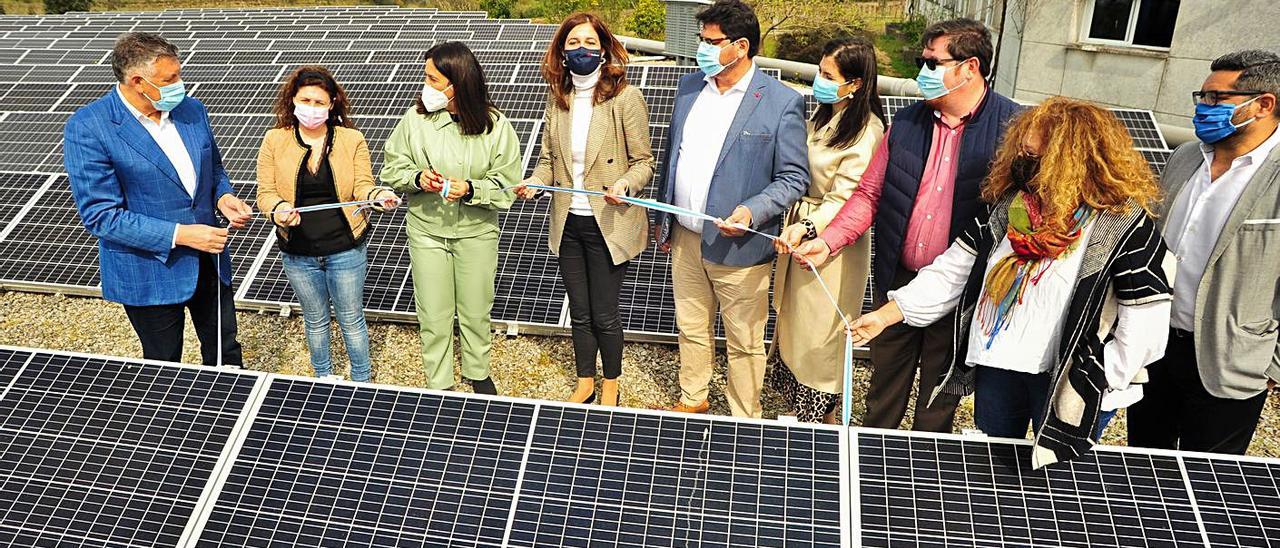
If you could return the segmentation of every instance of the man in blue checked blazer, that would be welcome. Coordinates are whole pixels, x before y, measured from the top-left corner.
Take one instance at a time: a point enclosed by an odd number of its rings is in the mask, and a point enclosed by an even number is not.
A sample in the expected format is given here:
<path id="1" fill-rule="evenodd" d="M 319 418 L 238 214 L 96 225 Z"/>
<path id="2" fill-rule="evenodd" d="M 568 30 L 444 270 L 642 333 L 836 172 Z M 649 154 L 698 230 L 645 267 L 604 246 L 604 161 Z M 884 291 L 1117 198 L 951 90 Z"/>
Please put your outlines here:
<path id="1" fill-rule="evenodd" d="M 803 96 L 757 69 L 752 59 L 759 50 L 760 26 L 752 9 L 740 0 L 719 0 L 698 15 L 701 26 L 698 60 L 702 72 L 684 77 L 679 84 L 670 130 L 670 148 L 663 165 L 663 182 L 658 195 L 661 201 L 724 220 L 717 223 L 704 222 L 698 217 L 658 213 L 656 238 L 661 249 L 671 252 L 677 327 L 679 331 L 681 400 L 672 410 L 699 413 L 708 411 L 707 389 L 714 363 L 714 320 L 718 309 L 724 324 L 728 353 L 726 396 L 734 416 L 761 417 L 760 397 L 766 361 L 764 333 L 768 317 L 770 276 L 775 247 L 768 238 L 743 231 L 737 224 L 768 234 L 779 234 L 783 214 L 806 192 L 809 182 L 806 122 Z"/>
<path id="2" fill-rule="evenodd" d="M 237 341 L 229 256 L 225 249 L 229 231 L 219 226 L 218 211 L 229 220 L 231 229 L 244 228 L 253 210 L 234 195 L 210 127 L 206 108 L 198 101 L 185 95 L 176 47 L 157 35 L 130 32 L 117 39 L 111 62 L 119 84 L 101 98 L 75 112 L 64 130 L 64 160 L 79 213 L 88 231 L 98 238 L 103 297 L 122 304 L 142 344 L 145 359 L 181 361 L 184 309 L 190 310 L 205 364 L 241 364 L 241 348 Z"/>

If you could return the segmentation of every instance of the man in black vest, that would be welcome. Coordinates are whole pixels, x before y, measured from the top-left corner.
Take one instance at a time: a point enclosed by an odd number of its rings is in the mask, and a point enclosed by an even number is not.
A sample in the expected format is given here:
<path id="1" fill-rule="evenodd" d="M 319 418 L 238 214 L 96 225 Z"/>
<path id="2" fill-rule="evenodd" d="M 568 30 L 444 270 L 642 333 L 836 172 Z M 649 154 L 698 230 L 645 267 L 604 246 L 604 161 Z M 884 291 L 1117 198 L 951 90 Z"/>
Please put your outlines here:
<path id="1" fill-rule="evenodd" d="M 796 256 L 819 266 L 840 249 L 858 240 L 875 221 L 874 295 L 877 307 L 887 301 L 887 292 L 910 283 L 918 270 L 931 263 L 984 208 L 979 191 L 1008 120 L 1020 111 L 1019 105 L 987 88 L 993 53 L 990 33 L 982 23 L 969 19 L 954 19 L 934 24 L 925 30 L 917 80 L 925 100 L 899 111 L 854 194 L 820 237 L 799 246 Z M 921 373 L 913 423 L 914 430 L 950 432 L 958 398 L 944 395 L 928 405 L 951 353 L 954 316 L 921 329 L 900 324 L 888 329 L 871 343 L 872 374 L 864 426 L 897 429 L 905 414 L 917 369 Z"/>

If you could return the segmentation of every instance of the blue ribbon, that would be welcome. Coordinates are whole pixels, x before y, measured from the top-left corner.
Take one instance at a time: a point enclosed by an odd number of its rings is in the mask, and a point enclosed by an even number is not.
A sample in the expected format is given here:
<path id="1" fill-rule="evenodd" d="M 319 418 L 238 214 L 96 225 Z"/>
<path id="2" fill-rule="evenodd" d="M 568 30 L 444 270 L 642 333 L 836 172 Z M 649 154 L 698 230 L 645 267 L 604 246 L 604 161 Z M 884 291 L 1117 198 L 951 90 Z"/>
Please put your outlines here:
<path id="1" fill-rule="evenodd" d="M 698 218 L 720 224 L 725 224 L 723 219 L 692 210 L 653 200 L 609 194 L 601 191 L 563 187 L 557 187 L 527 183 L 526 188 L 545 191 L 603 197 L 612 196 L 629 204 L 673 214 Z M 838 302 L 816 268 L 811 269 L 824 293 L 831 303 L 842 323 L 846 326 L 845 347 L 843 367 L 842 423 L 846 426 L 850 426 L 852 403 L 852 361 L 853 339 L 849 331 L 852 322 L 840 308 Z M 764 233 L 737 223 L 728 225 L 766 238 L 773 241 L 780 241 L 794 252 L 790 244 L 773 235 Z M 502 191 L 513 191 L 516 187 L 512 186 L 498 189 Z"/>

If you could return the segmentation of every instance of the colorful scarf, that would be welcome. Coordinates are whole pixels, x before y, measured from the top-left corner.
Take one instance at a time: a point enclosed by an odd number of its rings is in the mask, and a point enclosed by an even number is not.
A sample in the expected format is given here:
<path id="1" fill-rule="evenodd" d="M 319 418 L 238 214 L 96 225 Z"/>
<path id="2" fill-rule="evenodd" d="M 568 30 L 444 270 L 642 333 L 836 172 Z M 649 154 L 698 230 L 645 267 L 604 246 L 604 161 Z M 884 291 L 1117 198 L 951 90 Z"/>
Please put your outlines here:
<path id="1" fill-rule="evenodd" d="M 986 340 L 985 347 L 989 349 L 996 336 L 1008 326 L 1016 306 L 1022 303 L 1024 295 L 1028 288 L 1037 284 L 1055 260 L 1076 248 L 1086 223 L 1092 218 L 1094 212 L 1085 206 L 1078 208 L 1073 215 L 1073 225 L 1069 233 L 1063 234 L 1039 231 L 1043 224 L 1039 201 L 1020 192 L 1008 206 L 1008 226 L 1006 235 L 1014 252 L 996 261 L 985 278 L 983 294 L 979 302 L 978 320 Z"/>

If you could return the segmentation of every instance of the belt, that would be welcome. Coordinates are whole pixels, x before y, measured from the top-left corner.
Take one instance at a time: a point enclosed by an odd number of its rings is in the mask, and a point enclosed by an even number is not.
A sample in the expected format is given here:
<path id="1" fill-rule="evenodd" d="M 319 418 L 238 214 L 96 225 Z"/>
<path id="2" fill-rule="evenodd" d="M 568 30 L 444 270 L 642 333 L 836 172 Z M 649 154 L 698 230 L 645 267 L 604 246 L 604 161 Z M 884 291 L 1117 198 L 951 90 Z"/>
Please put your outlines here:
<path id="1" fill-rule="evenodd" d="M 1194 337 L 1194 333 L 1190 331 L 1185 330 L 1173 327 L 1171 327 L 1170 330 L 1171 337 L 1181 339 L 1189 339 Z"/>

